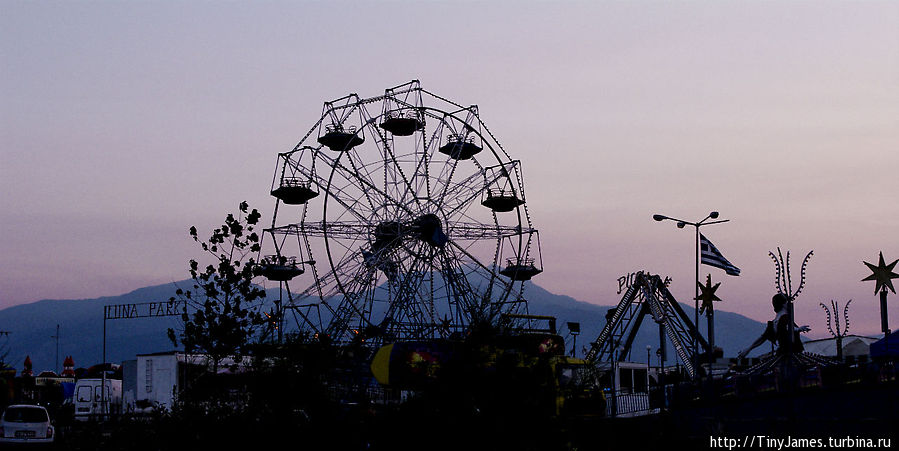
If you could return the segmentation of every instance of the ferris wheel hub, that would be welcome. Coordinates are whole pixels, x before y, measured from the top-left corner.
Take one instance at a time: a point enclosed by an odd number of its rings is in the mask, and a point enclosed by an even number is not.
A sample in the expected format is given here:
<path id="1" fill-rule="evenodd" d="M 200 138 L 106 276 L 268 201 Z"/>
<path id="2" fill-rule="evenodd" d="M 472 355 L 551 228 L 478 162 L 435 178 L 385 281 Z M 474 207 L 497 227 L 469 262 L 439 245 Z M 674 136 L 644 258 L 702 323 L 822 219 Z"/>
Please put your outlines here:
<path id="1" fill-rule="evenodd" d="M 449 240 L 448 236 L 444 233 L 441 220 L 436 214 L 428 213 L 403 223 L 398 221 L 383 221 L 376 226 L 373 234 L 374 240 L 371 246 L 373 252 L 381 251 L 398 245 L 408 238 L 423 242 L 433 247 L 444 247 Z"/>
<path id="2" fill-rule="evenodd" d="M 437 215 L 429 213 L 417 218 L 414 223 L 414 228 L 418 239 L 434 247 L 443 247 L 448 241 L 447 235 L 443 232 L 443 228 L 440 220 Z"/>

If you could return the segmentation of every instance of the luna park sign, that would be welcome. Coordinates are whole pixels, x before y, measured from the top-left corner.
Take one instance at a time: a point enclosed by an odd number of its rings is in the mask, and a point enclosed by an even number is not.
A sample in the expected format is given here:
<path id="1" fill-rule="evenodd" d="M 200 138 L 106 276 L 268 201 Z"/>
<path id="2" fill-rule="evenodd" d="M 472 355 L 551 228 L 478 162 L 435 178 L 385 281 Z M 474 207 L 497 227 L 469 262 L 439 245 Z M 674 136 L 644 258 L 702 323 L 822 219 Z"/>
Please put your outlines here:
<path id="1" fill-rule="evenodd" d="M 153 317 L 177 316 L 186 312 L 186 301 L 180 300 L 172 300 L 168 301 L 109 305 L 104 306 L 104 320 Z"/>

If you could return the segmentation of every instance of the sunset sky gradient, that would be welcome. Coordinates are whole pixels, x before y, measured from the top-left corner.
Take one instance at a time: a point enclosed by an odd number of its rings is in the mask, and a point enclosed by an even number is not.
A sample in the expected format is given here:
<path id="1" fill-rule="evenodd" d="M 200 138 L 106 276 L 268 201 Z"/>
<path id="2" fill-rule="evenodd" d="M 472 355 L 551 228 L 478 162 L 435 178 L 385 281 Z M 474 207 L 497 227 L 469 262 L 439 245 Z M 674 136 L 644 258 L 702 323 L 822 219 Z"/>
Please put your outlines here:
<path id="1" fill-rule="evenodd" d="M 847 1 L 383 1 L 144 2 L 100 1 L 35 2 L 0 0 L 0 228 L 6 241 L 0 256 L 0 308 L 47 298 L 92 298 L 187 278 L 187 261 L 198 253 L 186 230 L 192 225 L 209 232 L 244 199 L 269 219 L 275 202 L 268 193 L 278 152 L 289 151 L 318 119 L 323 102 L 354 92 L 366 97 L 417 78 L 424 88 L 463 104 L 478 104 L 481 117 L 512 157 L 521 160 L 529 208 L 541 236 L 545 272 L 534 281 L 550 291 L 597 304 L 616 304 L 617 277 L 641 269 L 672 277 L 675 297 L 690 305 L 694 289 L 693 230 L 651 220 L 655 213 L 696 221 L 715 209 L 729 222 L 702 230 L 743 274 L 736 278 L 708 266 L 723 301 L 715 307 L 761 320 L 770 319 L 775 273 L 768 251 L 791 250 L 796 276 L 803 256 L 813 249 L 806 288 L 796 302 L 797 322 L 812 326 L 811 338 L 828 336 L 819 302 L 852 300 L 850 333 L 879 335 L 880 315 L 873 282 L 861 282 L 881 250 L 889 263 L 899 255 L 899 2 Z M 899 330 L 899 296 L 890 293 L 890 327 Z"/>

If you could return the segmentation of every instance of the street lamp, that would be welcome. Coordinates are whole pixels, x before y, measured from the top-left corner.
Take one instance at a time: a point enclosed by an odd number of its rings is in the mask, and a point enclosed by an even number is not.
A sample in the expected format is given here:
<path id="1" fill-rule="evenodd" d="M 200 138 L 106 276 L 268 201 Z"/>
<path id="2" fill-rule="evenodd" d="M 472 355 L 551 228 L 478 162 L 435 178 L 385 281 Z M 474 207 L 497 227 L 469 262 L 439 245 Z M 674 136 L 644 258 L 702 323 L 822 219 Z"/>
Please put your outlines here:
<path id="1" fill-rule="evenodd" d="M 698 367 L 697 363 L 698 351 L 699 317 L 699 290 L 700 254 L 700 227 L 703 226 L 730 222 L 726 219 L 718 220 L 719 212 L 713 211 L 700 221 L 692 222 L 657 214 L 653 214 L 653 219 L 660 222 L 666 220 L 670 220 L 675 221 L 678 228 L 683 228 L 688 225 L 695 227 L 695 278 L 696 282 L 694 286 L 695 293 L 694 297 L 695 303 L 695 318 L 696 336 L 693 337 L 694 357 L 694 367 Z M 710 348 L 714 346 L 711 335 L 709 344 Z M 699 373 L 694 371 L 694 378 Z"/>
<path id="2" fill-rule="evenodd" d="M 580 326 L 579 322 L 568 322 L 567 325 L 570 333 L 573 337 L 573 346 L 571 352 L 571 356 L 575 358 L 576 352 L 576 339 L 580 332 Z"/>

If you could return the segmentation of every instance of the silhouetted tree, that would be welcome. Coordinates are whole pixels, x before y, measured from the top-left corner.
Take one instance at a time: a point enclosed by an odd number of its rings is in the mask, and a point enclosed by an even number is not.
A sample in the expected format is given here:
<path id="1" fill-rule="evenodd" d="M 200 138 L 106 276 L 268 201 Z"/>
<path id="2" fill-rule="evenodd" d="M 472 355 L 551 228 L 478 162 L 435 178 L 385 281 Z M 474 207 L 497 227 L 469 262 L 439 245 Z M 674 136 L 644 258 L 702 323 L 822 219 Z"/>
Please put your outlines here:
<path id="1" fill-rule="evenodd" d="M 189 232 L 191 237 L 200 244 L 202 250 L 214 257 L 217 262 L 201 269 L 199 264 L 195 259 L 190 260 L 190 275 L 194 282 L 192 289 L 177 289 L 175 298 L 183 300 L 196 309 L 192 314 L 182 314 L 183 328 L 178 337 L 173 329 L 168 330 L 169 339 L 177 346 L 179 337 L 188 352 L 202 352 L 209 356 L 215 371 L 223 359 L 232 356 L 239 357 L 245 354 L 256 330 L 264 322 L 260 310 L 265 291 L 253 282 L 257 265 L 252 256 L 260 250 L 260 236 L 253 230 L 261 217 L 256 209 L 250 211 L 247 202 L 241 202 L 238 216 L 228 214 L 223 225 L 215 229 L 207 241 L 199 240 L 196 227 L 191 227 Z"/>

